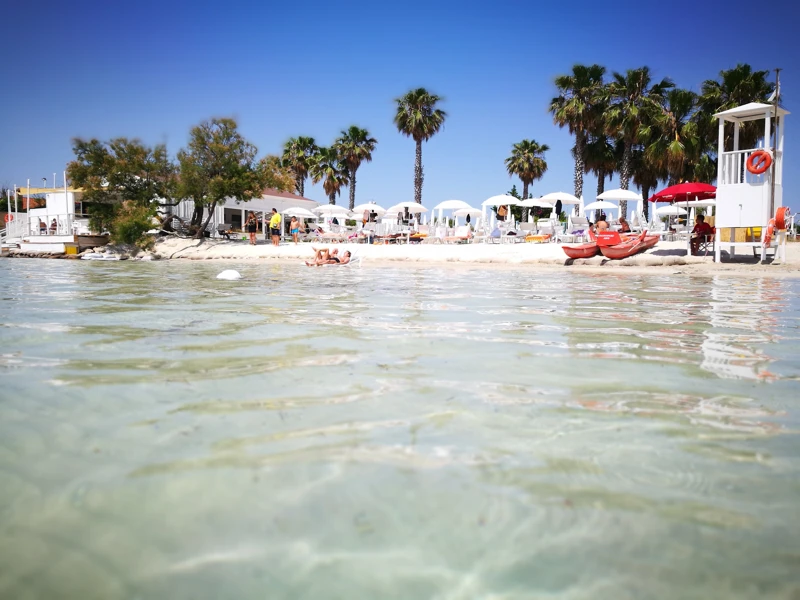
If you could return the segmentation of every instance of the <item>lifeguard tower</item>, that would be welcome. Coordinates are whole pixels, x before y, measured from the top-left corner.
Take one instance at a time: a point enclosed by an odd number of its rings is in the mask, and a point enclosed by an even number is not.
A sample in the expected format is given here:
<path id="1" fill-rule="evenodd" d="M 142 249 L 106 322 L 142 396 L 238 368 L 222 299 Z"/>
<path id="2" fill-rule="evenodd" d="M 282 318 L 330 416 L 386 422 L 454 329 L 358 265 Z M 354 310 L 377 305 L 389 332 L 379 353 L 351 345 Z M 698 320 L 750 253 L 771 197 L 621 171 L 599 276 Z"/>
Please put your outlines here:
<path id="1" fill-rule="evenodd" d="M 782 206 L 782 182 L 784 135 L 784 119 L 788 111 L 770 104 L 751 103 L 716 114 L 719 124 L 717 185 L 716 200 L 716 219 L 715 260 L 720 262 L 721 244 L 728 246 L 730 255 L 734 255 L 737 248 L 761 249 L 761 260 L 765 260 L 767 247 L 777 246 L 776 259 L 780 249 L 781 258 L 785 261 L 785 234 L 779 222 L 770 241 L 768 231 L 772 232 L 770 221 Z M 758 148 L 740 149 L 740 130 L 743 124 L 751 121 L 763 121 L 763 137 Z M 725 123 L 734 123 L 733 150 L 725 151 Z M 726 240 L 721 242 L 723 229 L 729 229 Z M 760 228 L 762 234 L 757 237 L 755 228 Z M 774 136 L 774 153 L 770 146 Z"/>

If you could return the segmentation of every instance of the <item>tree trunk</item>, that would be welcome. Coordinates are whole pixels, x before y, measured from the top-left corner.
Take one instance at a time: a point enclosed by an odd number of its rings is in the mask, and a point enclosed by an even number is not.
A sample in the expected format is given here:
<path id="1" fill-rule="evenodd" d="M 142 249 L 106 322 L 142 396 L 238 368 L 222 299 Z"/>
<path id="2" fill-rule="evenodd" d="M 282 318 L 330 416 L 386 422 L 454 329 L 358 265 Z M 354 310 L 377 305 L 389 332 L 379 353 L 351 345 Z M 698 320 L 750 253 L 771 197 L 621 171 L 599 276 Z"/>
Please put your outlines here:
<path id="1" fill-rule="evenodd" d="M 620 172 L 620 188 L 624 190 L 628 190 L 632 167 L 632 143 L 627 141 L 625 143 L 624 150 Z M 623 216 L 627 218 L 627 201 L 620 201 L 619 206 L 619 216 Z"/>
<path id="2" fill-rule="evenodd" d="M 422 191 L 424 175 L 423 176 L 422 157 L 422 140 L 416 140 L 415 171 L 415 202 L 421 204 L 422 200 Z"/>
<path id="3" fill-rule="evenodd" d="M 195 238 L 203 240 L 204 238 L 204 233 L 214 215 L 215 209 L 218 201 L 214 201 L 209 207 L 209 212 L 207 217 L 204 222 L 195 235 Z"/>
<path id="4" fill-rule="evenodd" d="M 296 187 L 298 195 L 302 197 L 304 196 L 304 182 L 305 178 L 302 174 L 298 173 L 296 175 Z"/>
<path id="5" fill-rule="evenodd" d="M 190 226 L 195 227 L 199 226 L 202 220 L 203 216 L 203 205 L 195 201 L 194 206 L 194 211 L 190 222 Z"/>
<path id="6" fill-rule="evenodd" d="M 645 221 L 649 221 L 649 201 L 648 201 L 650 194 L 650 189 L 651 189 L 649 185 L 642 185 L 642 193 L 644 201 L 643 204 L 643 213 Z"/>
<path id="7" fill-rule="evenodd" d="M 586 139 L 585 132 L 581 131 L 576 131 L 575 155 L 574 176 L 574 195 L 580 199 L 583 191 L 583 179 L 585 164 L 585 155 Z M 575 205 L 574 210 L 576 216 L 579 212 L 579 205 Z"/>
<path id="8" fill-rule="evenodd" d="M 528 190 L 529 184 L 527 181 L 523 181 L 523 190 L 522 199 L 524 200 L 528 198 Z M 530 213 L 530 209 L 523 210 L 523 218 L 527 223 Z"/>
<path id="9" fill-rule="evenodd" d="M 329 195 L 329 204 L 331 205 L 335 205 L 336 203 L 335 192 Z"/>
<path id="10" fill-rule="evenodd" d="M 354 169 L 351 173 L 350 189 L 349 200 L 349 209 L 351 210 L 354 208 L 355 204 L 356 180 L 356 170 Z"/>
<path id="11" fill-rule="evenodd" d="M 604 182 L 605 172 L 602 168 L 598 170 L 597 193 L 598 198 L 604 191 Z M 595 210 L 595 222 L 599 219 L 601 210 Z"/>

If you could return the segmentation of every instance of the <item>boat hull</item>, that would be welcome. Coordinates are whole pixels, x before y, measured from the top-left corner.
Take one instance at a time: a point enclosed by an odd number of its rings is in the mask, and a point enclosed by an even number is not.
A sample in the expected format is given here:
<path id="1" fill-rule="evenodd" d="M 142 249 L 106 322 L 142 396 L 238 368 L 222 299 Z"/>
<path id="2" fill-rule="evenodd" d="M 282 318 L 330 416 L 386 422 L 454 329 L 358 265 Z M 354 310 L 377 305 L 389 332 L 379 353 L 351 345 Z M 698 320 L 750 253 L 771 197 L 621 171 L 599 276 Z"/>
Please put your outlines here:
<path id="1" fill-rule="evenodd" d="M 597 255 L 601 252 L 596 242 L 592 242 L 575 246 L 562 246 L 562 249 L 568 257 L 572 259 L 589 258 Z"/>
<path id="2" fill-rule="evenodd" d="M 658 241 L 658 236 L 649 236 L 645 237 L 641 237 L 619 244 L 612 246 L 600 247 L 603 256 L 609 259 L 616 260 L 623 259 L 634 255 L 644 251 L 656 245 Z"/>

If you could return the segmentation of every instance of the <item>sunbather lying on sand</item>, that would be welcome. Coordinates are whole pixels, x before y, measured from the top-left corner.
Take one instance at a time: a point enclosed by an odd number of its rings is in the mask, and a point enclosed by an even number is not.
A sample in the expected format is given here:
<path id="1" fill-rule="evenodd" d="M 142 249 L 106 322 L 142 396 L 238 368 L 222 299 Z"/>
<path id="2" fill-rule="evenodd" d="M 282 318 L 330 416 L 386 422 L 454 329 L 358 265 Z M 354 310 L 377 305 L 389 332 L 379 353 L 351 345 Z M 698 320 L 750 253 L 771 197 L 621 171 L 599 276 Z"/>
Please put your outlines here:
<path id="1" fill-rule="evenodd" d="M 309 266 L 336 265 L 342 265 L 350 262 L 351 255 L 350 251 L 346 251 L 341 258 L 338 255 L 338 250 L 334 250 L 327 254 L 327 250 L 323 250 L 321 251 L 317 251 L 317 257 L 314 262 L 306 261 L 305 265 Z"/>

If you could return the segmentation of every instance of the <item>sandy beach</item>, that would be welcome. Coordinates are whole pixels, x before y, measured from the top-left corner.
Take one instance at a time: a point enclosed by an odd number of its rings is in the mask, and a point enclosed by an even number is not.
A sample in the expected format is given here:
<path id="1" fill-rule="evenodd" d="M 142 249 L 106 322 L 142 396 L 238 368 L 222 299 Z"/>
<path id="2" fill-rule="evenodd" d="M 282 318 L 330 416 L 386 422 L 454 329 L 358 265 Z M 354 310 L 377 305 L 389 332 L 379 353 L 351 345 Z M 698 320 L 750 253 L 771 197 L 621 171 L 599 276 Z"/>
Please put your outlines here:
<path id="1" fill-rule="evenodd" d="M 239 260 L 296 261 L 300 264 L 313 257 L 313 248 L 339 248 L 341 252 L 348 250 L 360 259 L 361 265 L 390 265 L 427 263 L 434 265 L 491 265 L 501 267 L 565 268 L 604 271 L 624 267 L 626 272 L 642 271 L 651 272 L 653 267 L 680 267 L 684 271 L 700 274 L 728 273 L 733 274 L 800 277 L 800 244 L 788 243 L 786 264 L 762 264 L 739 249 L 734 261 L 726 261 L 728 255 L 723 246 L 723 263 L 713 263 L 713 256 L 686 256 L 685 242 L 662 242 L 648 251 L 627 259 L 611 261 L 599 256 L 588 259 L 571 261 L 564 255 L 560 244 L 549 243 L 541 244 L 522 243 L 512 244 L 392 245 L 283 243 L 277 248 L 261 240 L 255 247 L 241 241 L 194 240 L 173 238 L 158 241 L 155 251 L 161 258 L 197 260 Z"/>

